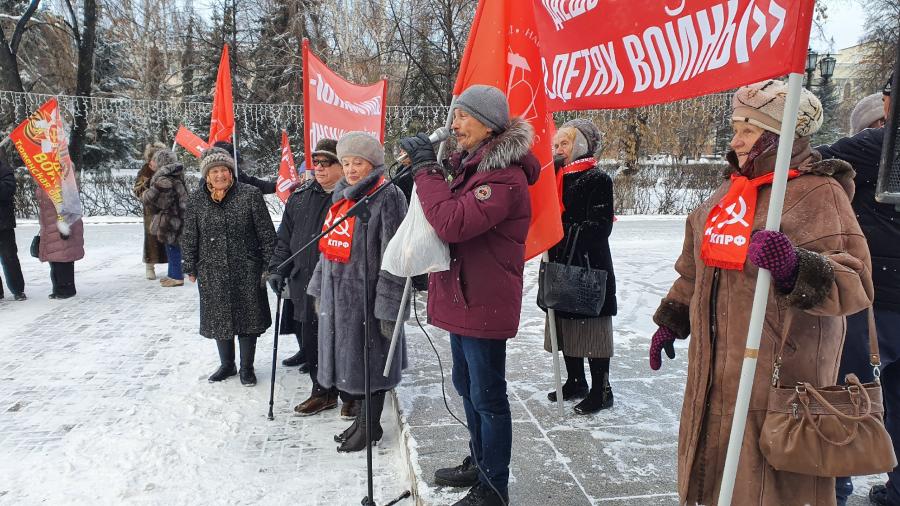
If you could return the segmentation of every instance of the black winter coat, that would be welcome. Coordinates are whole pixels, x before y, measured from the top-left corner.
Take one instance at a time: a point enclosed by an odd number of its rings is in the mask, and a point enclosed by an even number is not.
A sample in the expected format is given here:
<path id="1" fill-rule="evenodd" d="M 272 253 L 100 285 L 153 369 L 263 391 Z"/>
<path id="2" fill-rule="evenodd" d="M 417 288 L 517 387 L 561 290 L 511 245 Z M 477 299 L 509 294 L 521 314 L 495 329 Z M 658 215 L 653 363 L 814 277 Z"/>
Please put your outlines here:
<path id="1" fill-rule="evenodd" d="M 332 204 L 331 193 L 325 191 L 318 182 L 312 181 L 295 190 L 286 203 L 282 221 L 278 229 L 275 251 L 269 263 L 269 272 L 275 272 L 275 268 L 320 233 L 328 211 Z M 297 256 L 282 273 L 287 280 L 291 299 L 293 303 L 293 316 L 296 321 L 305 322 L 315 319 L 315 311 L 313 307 L 313 297 L 307 295 L 307 289 L 320 255 L 318 245 L 314 244 Z"/>
<path id="2" fill-rule="evenodd" d="M 14 170 L 0 157 L 0 231 L 7 230 L 15 228 L 16 224 L 14 209 L 14 198 L 16 191 L 16 180 Z"/>
<path id="3" fill-rule="evenodd" d="M 855 136 L 842 138 L 830 146 L 825 145 L 814 148 L 825 158 L 835 158 L 849 162 L 856 171 L 855 182 L 855 194 L 851 203 L 860 226 L 867 239 L 872 259 L 872 274 L 875 293 L 874 306 L 894 311 L 900 311 L 900 240 L 900 214 L 893 205 L 875 202 L 875 194 L 884 136 L 884 128 L 864 129 Z"/>
<path id="4" fill-rule="evenodd" d="M 235 183 L 220 203 L 214 203 L 205 184 L 191 194 L 186 214 L 182 239 L 183 269 L 186 275 L 196 276 L 200 295 L 200 334 L 211 339 L 230 339 L 237 335 L 259 335 L 271 325 L 271 317 L 264 278 L 264 272 L 274 249 L 275 230 L 260 191 L 249 185 Z"/>
<path id="5" fill-rule="evenodd" d="M 566 175 L 563 180 L 563 200 L 565 207 L 562 218 L 565 234 L 562 240 L 549 251 L 550 261 L 564 263 L 568 260 L 563 256 L 563 251 L 573 225 L 578 224 L 582 227 L 575 248 L 573 264 L 583 265 L 585 252 L 587 254 L 592 268 L 604 270 L 608 272 L 605 301 L 600 316 L 612 316 L 617 314 L 616 285 L 609 243 L 609 239 L 612 229 L 614 214 L 613 187 L 611 177 L 595 166 L 591 169 Z M 585 316 L 556 311 L 556 316 L 562 318 L 581 319 Z"/>
<path id="6" fill-rule="evenodd" d="M 241 169 L 238 170 L 238 182 L 253 186 L 260 190 L 262 194 L 266 195 L 275 193 L 277 180 L 261 179 L 246 173 Z"/>

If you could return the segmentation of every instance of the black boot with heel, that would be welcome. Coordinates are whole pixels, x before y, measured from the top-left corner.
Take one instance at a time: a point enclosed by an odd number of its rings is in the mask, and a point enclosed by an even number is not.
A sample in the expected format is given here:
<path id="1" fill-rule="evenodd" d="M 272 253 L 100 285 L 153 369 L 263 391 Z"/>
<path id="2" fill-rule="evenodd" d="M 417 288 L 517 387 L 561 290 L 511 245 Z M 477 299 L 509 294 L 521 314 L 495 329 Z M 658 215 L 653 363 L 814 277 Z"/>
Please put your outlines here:
<path id="1" fill-rule="evenodd" d="M 583 398 L 588 394 L 588 387 L 586 381 L 584 367 L 584 359 L 580 357 L 571 357 L 563 355 L 567 373 L 567 379 L 562 387 L 563 399 L 567 400 Z M 552 402 L 556 402 L 557 398 L 557 394 L 555 390 L 547 394 L 548 399 Z"/>
<path id="2" fill-rule="evenodd" d="M 574 407 L 574 411 L 578 414 L 583 415 L 592 414 L 612 407 L 614 403 L 613 393 L 609 381 L 609 370 L 610 358 L 589 358 L 588 360 L 591 371 L 592 379 L 592 387 L 590 392 L 585 399 Z"/>
<path id="3" fill-rule="evenodd" d="M 365 449 L 367 445 L 366 436 L 366 404 L 363 400 L 360 413 L 354 423 L 356 427 L 354 431 L 352 427 L 347 431 L 351 431 L 346 438 L 337 451 L 342 453 L 357 452 Z M 380 421 L 385 399 L 385 391 L 371 394 L 371 414 L 372 418 L 371 437 L 371 444 L 377 444 L 383 436 L 383 430 Z"/>

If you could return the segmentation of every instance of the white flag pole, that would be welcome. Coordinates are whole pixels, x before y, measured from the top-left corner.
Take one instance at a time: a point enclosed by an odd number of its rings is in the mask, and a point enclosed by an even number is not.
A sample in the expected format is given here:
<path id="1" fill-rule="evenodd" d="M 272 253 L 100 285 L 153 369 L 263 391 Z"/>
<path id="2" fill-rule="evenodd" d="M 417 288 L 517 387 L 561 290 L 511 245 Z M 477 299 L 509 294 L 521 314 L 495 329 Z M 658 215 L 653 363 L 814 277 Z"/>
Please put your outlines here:
<path id="1" fill-rule="evenodd" d="M 412 278 L 407 277 L 405 283 L 404 290 L 389 349 L 383 373 L 383 377 L 388 377 L 391 368 L 395 350 L 397 344 L 404 320 L 404 312 L 409 308 L 409 302 L 412 286 Z M 453 117 L 452 115 L 457 96 L 453 95 L 445 122 L 445 127 L 449 129 L 451 126 Z M 439 145 L 436 158 L 439 164 L 445 153 L 447 141 L 443 140 Z M 412 192 L 416 192 L 416 187 L 414 183 Z"/>
<path id="2" fill-rule="evenodd" d="M 771 282 L 771 272 L 759 268 L 739 385 L 723 475 L 717 505 L 722 506 L 730 505 L 738 467 L 756 368 L 760 341 Z M 788 89 L 779 142 L 766 224 L 766 230 L 778 231 L 780 227 L 789 167 L 793 145 L 799 106 L 803 74 L 791 73 L 788 80 Z"/>
<path id="3" fill-rule="evenodd" d="M 558 339 L 556 321 L 555 310 L 551 308 L 547 308 L 547 313 L 553 363 L 554 375 L 557 399 L 557 405 L 558 413 L 560 418 L 565 418 L 564 401 L 562 390 L 561 373 L 560 368 Z M 549 262 L 549 252 L 544 252 L 541 261 L 543 263 Z"/>

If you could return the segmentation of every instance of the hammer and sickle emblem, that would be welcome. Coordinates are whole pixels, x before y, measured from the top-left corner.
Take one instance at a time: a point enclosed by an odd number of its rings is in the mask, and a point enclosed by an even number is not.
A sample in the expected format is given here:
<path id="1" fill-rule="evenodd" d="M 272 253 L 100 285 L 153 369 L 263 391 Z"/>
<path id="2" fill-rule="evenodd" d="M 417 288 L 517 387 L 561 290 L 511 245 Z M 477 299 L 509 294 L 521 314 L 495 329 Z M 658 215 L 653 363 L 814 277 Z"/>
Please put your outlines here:
<path id="1" fill-rule="evenodd" d="M 727 225 L 731 225 L 737 223 L 739 223 L 747 227 L 751 226 L 744 220 L 747 210 L 747 205 L 743 197 L 739 196 L 737 203 L 733 203 L 726 208 L 725 211 L 730 217 L 729 219 L 718 224 L 716 228 L 720 229 Z M 739 210 L 735 213 L 735 209 L 740 206 Z"/>
<path id="2" fill-rule="evenodd" d="M 344 221 L 337 226 L 332 232 L 335 236 L 339 236 L 350 237 L 349 223 L 348 221 Z"/>

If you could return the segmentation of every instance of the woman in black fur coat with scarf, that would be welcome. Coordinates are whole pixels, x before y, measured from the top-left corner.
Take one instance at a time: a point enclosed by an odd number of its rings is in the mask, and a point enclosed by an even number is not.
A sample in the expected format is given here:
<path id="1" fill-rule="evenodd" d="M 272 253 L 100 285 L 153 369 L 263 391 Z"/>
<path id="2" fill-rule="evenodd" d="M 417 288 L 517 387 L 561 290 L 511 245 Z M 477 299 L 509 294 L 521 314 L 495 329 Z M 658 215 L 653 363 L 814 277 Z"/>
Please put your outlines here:
<path id="1" fill-rule="evenodd" d="M 565 234 L 562 240 L 548 252 L 552 262 L 565 262 L 563 251 L 571 233 L 580 227 L 573 258 L 584 262 L 586 254 L 592 268 L 605 270 L 608 274 L 605 300 L 600 317 L 592 318 L 556 311 L 556 324 L 559 347 L 563 354 L 568 377 L 562 389 L 564 400 L 585 398 L 573 408 L 577 414 L 591 414 L 613 406 L 613 395 L 609 382 L 609 366 L 613 351 L 612 317 L 617 311 L 614 275 L 609 243 L 614 214 L 612 179 L 596 165 L 595 153 L 600 151 L 600 132 L 590 120 L 577 119 L 566 123 L 559 129 L 554 139 L 554 150 L 558 187 L 561 191 L 560 199 L 563 209 L 562 218 Z M 590 389 L 585 377 L 584 358 L 588 359 L 592 379 Z M 550 352 L 549 320 L 545 326 L 545 349 Z M 556 402 L 556 391 L 547 394 L 550 401 Z"/>

